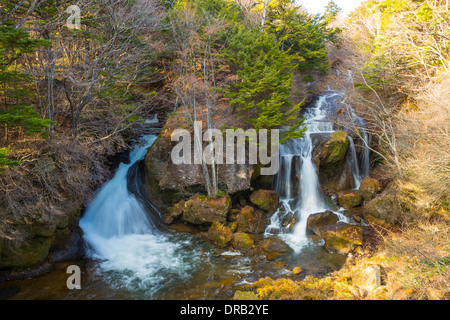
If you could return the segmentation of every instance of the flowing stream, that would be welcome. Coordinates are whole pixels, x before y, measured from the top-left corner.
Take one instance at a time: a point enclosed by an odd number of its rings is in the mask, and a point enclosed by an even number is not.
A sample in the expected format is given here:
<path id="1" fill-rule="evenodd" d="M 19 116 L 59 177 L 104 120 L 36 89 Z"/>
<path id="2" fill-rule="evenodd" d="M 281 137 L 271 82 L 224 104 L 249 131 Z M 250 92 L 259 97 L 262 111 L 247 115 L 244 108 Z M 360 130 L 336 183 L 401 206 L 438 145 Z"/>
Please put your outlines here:
<path id="1" fill-rule="evenodd" d="M 297 139 L 292 139 L 280 147 L 280 169 L 274 180 L 275 190 L 279 192 L 281 205 L 278 211 L 273 214 L 269 225 L 266 229 L 266 236 L 277 234 L 297 252 L 303 250 L 305 246 L 311 244 L 311 240 L 307 235 L 306 230 L 307 220 L 309 215 L 330 210 L 336 213 L 341 221 L 349 222 L 348 218 L 342 213 L 344 209 L 333 210 L 333 207 L 321 191 L 317 169 L 313 161 L 314 135 L 335 133 L 333 122 L 329 121 L 334 115 L 332 105 L 334 99 L 342 97 L 339 92 L 329 90 L 319 97 L 314 106 L 307 109 L 304 114 L 307 130 L 304 137 Z M 355 145 L 353 139 L 349 136 L 350 142 L 346 160 L 351 170 L 355 190 L 359 187 L 362 180 L 369 174 L 369 148 L 363 148 L 360 159 L 358 159 Z M 352 120 L 362 128 L 364 144 L 369 143 L 364 121 L 351 110 Z"/>
<path id="2" fill-rule="evenodd" d="M 318 242 L 306 236 L 306 222 L 310 214 L 332 209 L 330 202 L 321 191 L 317 170 L 312 158 L 315 134 L 328 134 L 334 131 L 330 113 L 334 99 L 341 97 L 338 92 L 328 91 L 319 97 L 314 106 L 307 108 L 304 115 L 308 126 L 305 136 L 300 139 L 292 139 L 280 147 L 280 171 L 274 178 L 274 186 L 280 195 L 280 208 L 272 217 L 264 237 L 276 235 L 283 239 L 294 251 L 284 257 L 281 264 L 276 261 L 269 261 L 263 256 L 248 257 L 236 251 L 215 252 L 205 241 L 205 232 L 187 230 L 175 231 L 161 226 L 159 212 L 146 201 L 139 177 L 138 164 L 156 139 L 155 135 L 144 135 L 129 154 L 129 162 L 120 164 L 113 178 L 103 185 L 87 208 L 80 222 L 87 248 L 87 256 L 81 260 L 58 263 L 54 271 L 34 279 L 13 281 L 0 285 L 0 296 L 12 299 L 230 299 L 239 287 L 266 276 L 277 277 L 290 274 L 293 267 L 301 266 L 305 274 L 321 275 L 339 267 L 345 262 L 346 256 L 326 252 Z M 355 143 L 351 139 L 346 161 L 352 172 L 354 187 L 358 187 L 364 177 L 368 175 L 368 150 L 363 149 L 357 154 Z M 67 278 L 66 267 L 71 264 L 79 265 L 83 271 L 82 290 L 68 290 L 65 282 Z M 369 143 L 363 120 L 352 113 L 352 119 L 361 126 L 364 144 Z M 342 209 L 334 209 L 342 221 L 347 221 Z"/>

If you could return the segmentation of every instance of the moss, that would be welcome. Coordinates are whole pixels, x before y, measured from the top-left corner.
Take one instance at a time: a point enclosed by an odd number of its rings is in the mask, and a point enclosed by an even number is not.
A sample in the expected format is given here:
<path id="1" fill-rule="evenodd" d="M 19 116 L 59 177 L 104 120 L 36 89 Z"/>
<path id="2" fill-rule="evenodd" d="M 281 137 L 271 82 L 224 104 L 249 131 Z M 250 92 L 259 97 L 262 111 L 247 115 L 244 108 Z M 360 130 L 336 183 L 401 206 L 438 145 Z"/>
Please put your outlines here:
<path id="1" fill-rule="evenodd" d="M 36 237 L 31 240 L 29 244 L 19 247 L 18 249 L 4 248 L 3 253 L 0 260 L 0 268 L 24 268 L 37 265 L 45 260 L 49 252 L 49 250 L 54 239 L 54 237 Z"/>
<path id="2" fill-rule="evenodd" d="M 231 242 L 233 235 L 233 233 L 229 228 L 218 222 L 214 222 L 211 226 L 208 231 L 208 237 L 212 243 L 218 247 L 223 248 L 227 246 Z"/>
<path id="3" fill-rule="evenodd" d="M 240 233 L 235 233 L 233 234 L 231 242 L 234 247 L 239 248 L 249 249 L 253 247 L 254 246 L 254 242 L 252 238 L 246 233 L 238 232 Z"/>
<path id="4" fill-rule="evenodd" d="M 233 297 L 233 300 L 258 300 L 258 297 L 256 293 L 249 291 L 236 291 Z"/>
<path id="5" fill-rule="evenodd" d="M 346 209 L 349 209 L 357 206 L 361 204 L 363 199 L 360 193 L 356 191 L 348 191 L 346 192 L 342 192 L 338 193 L 337 198 L 339 205 L 340 205 Z"/>

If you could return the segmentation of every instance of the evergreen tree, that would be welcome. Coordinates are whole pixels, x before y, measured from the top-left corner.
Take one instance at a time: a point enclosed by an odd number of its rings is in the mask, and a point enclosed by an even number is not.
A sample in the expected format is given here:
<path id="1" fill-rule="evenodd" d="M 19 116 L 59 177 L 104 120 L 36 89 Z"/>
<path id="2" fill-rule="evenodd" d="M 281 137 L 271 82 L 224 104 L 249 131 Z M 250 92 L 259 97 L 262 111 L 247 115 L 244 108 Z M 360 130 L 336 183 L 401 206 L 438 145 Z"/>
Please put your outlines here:
<path id="1" fill-rule="evenodd" d="M 281 143 L 284 143 L 287 139 L 302 136 L 305 130 L 302 126 L 305 119 L 299 117 L 299 113 L 302 103 L 294 105 L 289 100 L 294 72 L 296 68 L 295 61 L 302 60 L 299 56 L 280 49 L 280 45 L 272 34 L 256 29 L 246 29 L 242 26 L 238 26 L 229 44 L 229 49 L 225 51 L 225 56 L 232 67 L 236 70 L 239 80 L 233 84 L 226 91 L 224 95 L 231 98 L 230 104 L 236 107 L 241 116 L 245 116 L 248 123 L 255 129 L 271 129 L 289 126 L 288 130 L 283 132 L 281 136 Z"/>

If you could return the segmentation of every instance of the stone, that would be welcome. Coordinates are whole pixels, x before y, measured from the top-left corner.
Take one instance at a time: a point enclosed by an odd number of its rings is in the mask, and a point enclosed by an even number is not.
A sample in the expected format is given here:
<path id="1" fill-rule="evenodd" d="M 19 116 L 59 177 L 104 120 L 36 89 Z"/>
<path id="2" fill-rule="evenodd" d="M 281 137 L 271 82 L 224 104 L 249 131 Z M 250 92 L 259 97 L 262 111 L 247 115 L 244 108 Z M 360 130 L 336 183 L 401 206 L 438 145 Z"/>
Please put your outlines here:
<path id="1" fill-rule="evenodd" d="M 381 271 L 381 267 L 378 265 L 370 265 L 360 272 L 352 276 L 352 280 L 355 285 L 368 291 L 372 291 L 372 290 L 376 289 L 382 285 Z"/>
<path id="2" fill-rule="evenodd" d="M 255 234 L 264 233 L 266 226 L 266 219 L 263 214 L 260 210 L 256 210 L 250 206 L 246 206 L 242 208 L 237 218 L 237 230 L 240 232 L 251 233 Z"/>
<path id="3" fill-rule="evenodd" d="M 319 213 L 312 214 L 308 217 L 307 222 L 307 231 L 309 232 L 320 236 L 320 228 L 324 227 L 324 226 L 336 224 L 339 220 L 339 218 L 336 214 L 331 211 L 327 210 L 327 211 Z"/>
<path id="4" fill-rule="evenodd" d="M 365 204 L 363 213 L 363 218 L 367 221 L 374 224 L 384 226 L 396 226 L 402 218 L 402 209 L 397 198 L 396 197 L 396 193 L 386 188 L 383 192 Z"/>
<path id="5" fill-rule="evenodd" d="M 208 225 L 214 222 L 219 222 L 224 224 L 226 221 L 228 213 L 231 208 L 231 198 L 225 195 L 220 197 L 212 198 L 202 195 L 195 195 L 185 202 L 182 216 L 183 220 L 193 224 L 200 225 Z"/>
<path id="6" fill-rule="evenodd" d="M 265 253 L 268 260 L 271 260 L 277 257 L 285 254 L 292 250 L 291 249 L 283 240 L 282 240 L 277 237 L 268 237 L 263 240 L 258 244 Z"/>
<path id="7" fill-rule="evenodd" d="M 365 177 L 361 183 L 360 188 L 359 186 L 359 191 L 364 200 L 369 200 L 373 198 L 375 194 L 381 191 L 381 183 L 376 179 L 369 177 Z"/>
<path id="8" fill-rule="evenodd" d="M 270 190 L 265 190 L 261 189 L 254 192 L 250 195 L 250 201 L 259 208 L 267 212 L 268 215 L 272 215 L 277 209 L 279 204 L 279 195 L 276 191 Z"/>
<path id="9" fill-rule="evenodd" d="M 245 249 L 249 249 L 253 247 L 254 246 L 254 242 L 252 238 L 251 238 L 249 234 L 241 232 L 237 232 L 232 235 L 232 237 L 231 242 L 234 247 L 239 249 L 241 248 Z"/>
<path id="10" fill-rule="evenodd" d="M 295 267 L 293 270 L 293 274 L 296 275 L 300 274 L 302 271 L 303 270 L 299 267 Z"/>
<path id="11" fill-rule="evenodd" d="M 342 207 L 346 209 L 350 209 L 355 207 L 361 205 L 362 201 L 362 197 L 360 193 L 358 191 L 350 190 L 351 191 L 347 191 L 339 192 L 337 195 L 337 201 Z"/>
<path id="12" fill-rule="evenodd" d="M 169 208 L 166 212 L 164 216 L 163 220 L 165 224 L 171 224 L 174 220 L 182 215 L 186 202 L 187 201 L 180 201 L 180 202 Z"/>
<path id="13" fill-rule="evenodd" d="M 208 230 L 208 237 L 211 242 L 215 245 L 220 248 L 224 248 L 229 245 L 232 239 L 233 235 L 233 233 L 229 228 L 218 222 L 213 222 L 211 226 Z"/>
<path id="14" fill-rule="evenodd" d="M 327 226 L 320 228 L 320 236 L 324 239 L 325 243 L 325 249 L 335 251 L 346 254 L 353 252 L 356 248 L 358 246 L 362 245 L 363 237 L 362 230 L 361 226 L 357 225 L 353 225 L 342 222 L 338 222 L 337 224 Z"/>

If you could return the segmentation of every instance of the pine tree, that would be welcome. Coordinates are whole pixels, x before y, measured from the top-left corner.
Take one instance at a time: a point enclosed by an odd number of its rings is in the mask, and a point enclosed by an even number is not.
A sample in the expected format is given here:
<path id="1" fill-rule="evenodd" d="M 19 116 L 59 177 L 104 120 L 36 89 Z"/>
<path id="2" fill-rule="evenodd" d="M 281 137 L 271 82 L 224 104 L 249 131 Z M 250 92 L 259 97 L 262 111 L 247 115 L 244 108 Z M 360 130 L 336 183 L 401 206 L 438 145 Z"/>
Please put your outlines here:
<path id="1" fill-rule="evenodd" d="M 48 40 L 36 39 L 30 39 L 29 33 L 22 30 L 11 27 L 6 27 L 2 26 L 0 29 L 0 91 L 1 95 L 0 108 L 0 122 L 7 127 L 20 127 L 28 133 L 33 133 L 40 132 L 49 125 L 49 121 L 41 118 L 31 105 L 27 104 L 33 96 L 35 92 L 29 87 L 32 83 L 32 78 L 27 74 L 18 69 L 14 64 L 19 58 L 25 54 L 32 53 L 38 47 L 48 44 Z"/>
<path id="2" fill-rule="evenodd" d="M 304 119 L 299 117 L 299 113 L 302 103 L 294 105 L 289 100 L 294 72 L 296 68 L 296 61 L 301 60 L 301 58 L 286 51 L 282 51 L 274 36 L 258 29 L 247 30 L 239 25 L 229 44 L 229 48 L 224 55 L 232 67 L 236 70 L 239 80 L 233 84 L 226 91 L 224 95 L 231 98 L 230 104 L 236 107 L 241 116 L 245 116 L 248 123 L 257 130 L 280 128 L 284 126 L 289 126 L 288 130 L 282 133 L 281 138 L 283 144 L 287 139 L 302 136 L 304 132 L 303 123 Z"/>

